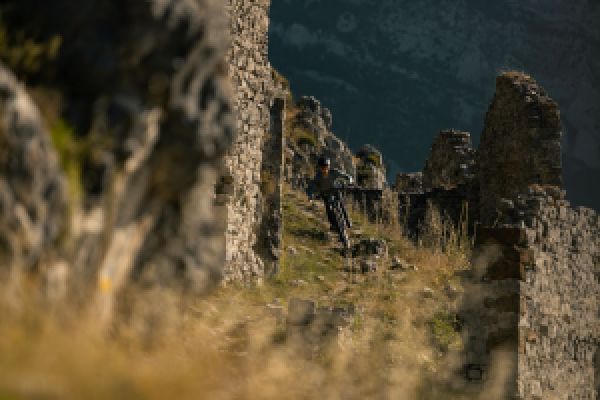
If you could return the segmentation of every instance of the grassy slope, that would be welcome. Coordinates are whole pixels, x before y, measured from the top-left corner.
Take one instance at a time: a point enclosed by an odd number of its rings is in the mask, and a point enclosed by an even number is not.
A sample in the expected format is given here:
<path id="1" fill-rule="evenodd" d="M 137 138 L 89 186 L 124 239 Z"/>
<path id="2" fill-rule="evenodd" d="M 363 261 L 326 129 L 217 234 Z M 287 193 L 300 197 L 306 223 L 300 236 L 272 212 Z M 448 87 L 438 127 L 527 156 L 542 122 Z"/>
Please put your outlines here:
<path id="1" fill-rule="evenodd" d="M 179 295 L 157 290 L 139 290 L 127 305 L 132 314 L 115 324 L 109 335 L 98 331 L 94 312 L 79 314 L 66 307 L 44 308 L 20 300 L 31 297 L 5 286 L 0 299 L 0 399 L 57 398 L 195 399 L 199 398 L 222 399 L 362 399 L 366 398 L 399 399 L 459 399 L 468 397 L 450 394 L 445 382 L 450 378 L 453 350 L 460 347 L 459 337 L 452 328 L 452 303 L 444 289 L 455 270 L 465 267 L 465 258 L 458 253 L 451 257 L 425 249 L 416 248 L 391 228 L 370 224 L 357 212 L 350 212 L 356 229 L 363 236 L 385 238 L 389 243 L 390 257 L 383 259 L 377 272 L 364 275 L 344 272 L 347 261 L 336 251 L 338 243 L 324 240 L 327 229 L 324 211 L 320 206 L 312 209 L 303 194 L 286 189 L 284 200 L 285 248 L 296 247 L 296 255 L 286 251 L 279 276 L 259 286 L 231 286 L 219 289 L 206 299 L 182 299 Z M 292 297 L 315 300 L 319 306 L 352 304 L 356 310 L 349 325 L 341 330 L 331 345 L 307 356 L 289 335 L 285 341 L 285 319 L 279 315 Z M 389 259 L 397 255 L 417 265 L 418 271 L 395 272 L 387 270 Z M 424 286 L 433 289 L 432 297 L 423 297 Z"/>
<path id="2" fill-rule="evenodd" d="M 261 286 L 246 291 L 248 304 L 264 306 L 268 303 L 281 304 L 284 309 L 291 298 L 312 299 L 319 306 L 352 306 L 356 311 L 349 329 L 344 334 L 346 338 L 350 337 L 354 363 L 346 374 L 355 378 L 363 373 L 365 381 L 356 381 L 354 389 L 366 396 L 402 396 L 400 398 L 453 398 L 447 385 L 455 355 L 462 347 L 460 335 L 454 328 L 454 313 L 457 301 L 450 298 L 446 290 L 449 284 L 460 290 L 460 283 L 453 273 L 467 267 L 467 254 L 458 251 L 445 253 L 425 248 L 417 248 L 400 234 L 398 228 L 369 223 L 366 217 L 356 210 L 349 210 L 353 221 L 352 237 L 354 241 L 364 238 L 384 239 L 388 243 L 389 253 L 386 258 L 378 260 L 378 272 L 366 274 L 354 273 L 347 267 L 359 264 L 359 259 L 344 258 L 340 253 L 336 236 L 330 233 L 322 204 L 311 205 L 303 194 L 285 187 L 283 204 L 284 226 L 284 253 L 281 270 L 277 277 Z M 396 271 L 388 269 L 393 257 L 399 257 L 416 266 L 418 270 Z M 423 288 L 432 288 L 432 297 L 423 294 Z M 456 398 L 466 398 L 456 393 Z"/>

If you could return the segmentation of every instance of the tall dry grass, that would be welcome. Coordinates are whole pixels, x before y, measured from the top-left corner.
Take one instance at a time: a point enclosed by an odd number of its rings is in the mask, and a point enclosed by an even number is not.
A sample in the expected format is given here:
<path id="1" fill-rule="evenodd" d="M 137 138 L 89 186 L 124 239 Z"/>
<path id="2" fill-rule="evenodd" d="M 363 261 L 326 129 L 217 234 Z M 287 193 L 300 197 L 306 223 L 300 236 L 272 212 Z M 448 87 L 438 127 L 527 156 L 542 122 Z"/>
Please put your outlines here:
<path id="1" fill-rule="evenodd" d="M 386 266 L 356 282 L 346 279 L 341 271 L 334 271 L 319 282 L 305 281 L 316 288 L 298 287 L 280 279 L 254 287 L 231 286 L 219 288 L 205 297 L 195 297 L 175 289 L 130 285 L 118 298 L 111 323 L 105 326 L 94 303 L 95 293 L 90 293 L 90 304 L 71 304 L 67 297 L 54 296 L 50 299 L 43 280 L 33 279 L 24 274 L 14 274 L 0 283 L 0 399 L 385 399 L 502 399 L 501 394 L 491 396 L 474 392 L 459 374 L 463 361 L 459 337 L 449 330 L 448 319 L 459 304 L 445 294 L 444 287 L 463 265 L 448 252 L 435 254 L 427 247 L 414 246 L 393 223 L 372 224 L 354 208 L 351 212 L 357 225 L 366 233 L 385 238 L 392 252 L 418 266 L 418 271 L 392 272 Z M 292 327 L 285 324 L 285 311 L 289 298 L 312 292 L 318 305 L 352 303 L 355 311 L 333 335 L 323 336 L 314 332 L 315 326 Z M 433 288 L 433 297 L 423 297 L 423 287 Z M 324 247 L 311 249 L 323 255 L 328 250 Z"/>
<path id="2" fill-rule="evenodd" d="M 129 289 L 128 302 L 118 309 L 113 323 L 108 327 L 100 325 L 94 314 L 94 307 L 76 309 L 67 303 L 50 303 L 28 295 L 29 285 L 22 281 L 15 290 L 3 294 L 0 301 L 0 399 L 169 399 L 322 399 L 419 398 L 425 376 L 435 372 L 435 354 L 410 317 L 415 312 L 399 297 L 393 301 L 365 301 L 363 307 L 387 317 L 388 321 L 365 317 L 340 331 L 331 343 L 315 351 L 315 344 L 285 331 L 283 321 L 270 314 L 263 304 L 253 302 L 241 289 L 224 288 L 203 299 L 183 298 L 180 293 L 164 289 Z M 377 283 L 364 291 L 375 296 L 378 292 Z"/>

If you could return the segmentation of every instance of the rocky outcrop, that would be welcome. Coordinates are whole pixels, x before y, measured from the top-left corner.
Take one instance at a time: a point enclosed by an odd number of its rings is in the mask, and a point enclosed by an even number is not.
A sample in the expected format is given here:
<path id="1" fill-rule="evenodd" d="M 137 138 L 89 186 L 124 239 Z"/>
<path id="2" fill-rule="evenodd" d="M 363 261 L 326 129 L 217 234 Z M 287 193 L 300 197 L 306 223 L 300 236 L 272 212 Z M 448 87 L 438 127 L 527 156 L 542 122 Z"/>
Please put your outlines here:
<path id="1" fill-rule="evenodd" d="M 357 153 L 358 160 L 356 182 L 358 186 L 373 189 L 383 189 L 386 184 L 386 173 L 381 152 L 371 145 L 367 144 L 362 146 Z"/>
<path id="2" fill-rule="evenodd" d="M 314 176 L 314 168 L 319 157 L 323 156 L 330 158 L 332 167 L 340 170 L 354 177 L 356 173 L 354 158 L 353 154 L 346 144 L 331 132 L 332 117 L 330 111 L 326 108 L 315 98 L 311 96 L 304 96 L 299 98 L 294 107 L 293 116 L 287 123 L 286 164 L 286 180 L 296 187 L 305 187 L 307 180 Z"/>
<path id="3" fill-rule="evenodd" d="M 5 274 L 10 266 L 30 270 L 44 262 L 48 263 L 58 256 L 57 249 L 66 233 L 68 221 L 67 214 L 67 197 L 66 182 L 59 165 L 57 155 L 50 141 L 50 136 L 37 108 L 26 92 L 25 88 L 4 66 L 0 65 L 0 275 Z"/>
<path id="4" fill-rule="evenodd" d="M 110 307 L 112 295 L 133 276 L 148 282 L 186 282 L 188 286 L 200 290 L 217 282 L 221 274 L 224 257 L 223 214 L 213 206 L 214 184 L 221 173 L 222 156 L 231 144 L 235 128 L 225 57 L 229 46 L 226 17 L 222 5 L 210 0 L 190 2 L 178 0 L 123 3 L 109 0 L 92 2 L 68 2 L 41 3 L 33 1 L 10 2 L 2 5 L 4 20 L 11 25 L 9 30 L 40 40 L 57 35 L 63 38 L 56 60 L 37 74 L 28 76 L 28 83 L 43 90 L 54 89 L 60 92 L 60 101 L 50 105 L 62 124 L 71 127 L 78 147 L 87 150 L 76 153 L 81 177 L 81 197 L 72 199 L 73 218 L 62 254 L 71 267 L 73 281 L 89 283 L 73 287 L 84 288 L 99 284 L 101 302 Z"/>

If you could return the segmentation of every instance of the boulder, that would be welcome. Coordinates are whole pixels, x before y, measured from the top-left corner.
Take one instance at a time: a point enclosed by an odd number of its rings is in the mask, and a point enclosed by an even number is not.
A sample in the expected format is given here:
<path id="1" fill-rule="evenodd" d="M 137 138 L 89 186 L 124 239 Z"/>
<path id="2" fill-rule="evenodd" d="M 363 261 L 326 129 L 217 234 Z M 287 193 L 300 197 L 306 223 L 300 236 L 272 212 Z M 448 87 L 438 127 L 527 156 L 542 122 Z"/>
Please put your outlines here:
<path id="1" fill-rule="evenodd" d="M 369 239 L 362 239 L 357 243 L 353 246 L 352 251 L 353 257 L 366 256 L 375 256 L 382 257 L 387 255 L 388 249 L 387 244 L 385 240 L 381 239 L 367 238 Z"/>
<path id="2" fill-rule="evenodd" d="M 295 298 L 290 298 L 288 305 L 288 311 L 287 320 L 288 324 L 292 325 L 299 326 L 307 325 L 311 323 L 315 317 L 315 313 L 316 307 L 314 301 Z"/>
<path id="3" fill-rule="evenodd" d="M 66 234 L 68 229 L 67 210 L 69 201 L 66 182 L 59 164 L 58 156 L 37 107 L 27 93 L 24 87 L 10 71 L 0 64 L 0 267 L 19 266 L 29 269 L 37 266 L 39 262 L 57 252 L 60 238 Z"/>

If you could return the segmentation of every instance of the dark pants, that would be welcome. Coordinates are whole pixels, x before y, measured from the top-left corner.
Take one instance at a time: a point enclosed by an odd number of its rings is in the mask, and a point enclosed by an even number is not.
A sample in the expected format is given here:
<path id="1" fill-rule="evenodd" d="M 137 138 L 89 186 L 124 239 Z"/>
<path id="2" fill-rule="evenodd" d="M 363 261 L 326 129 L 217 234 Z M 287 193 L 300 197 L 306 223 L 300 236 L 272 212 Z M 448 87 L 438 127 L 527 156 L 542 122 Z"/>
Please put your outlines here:
<path id="1" fill-rule="evenodd" d="M 349 228 L 351 227 L 351 223 L 344 206 L 343 202 L 336 196 L 325 196 L 324 201 L 325 207 L 328 219 L 332 229 L 335 231 L 339 230 L 333 209 L 335 202 L 339 201 L 345 219 L 347 223 L 347 227 Z"/>

